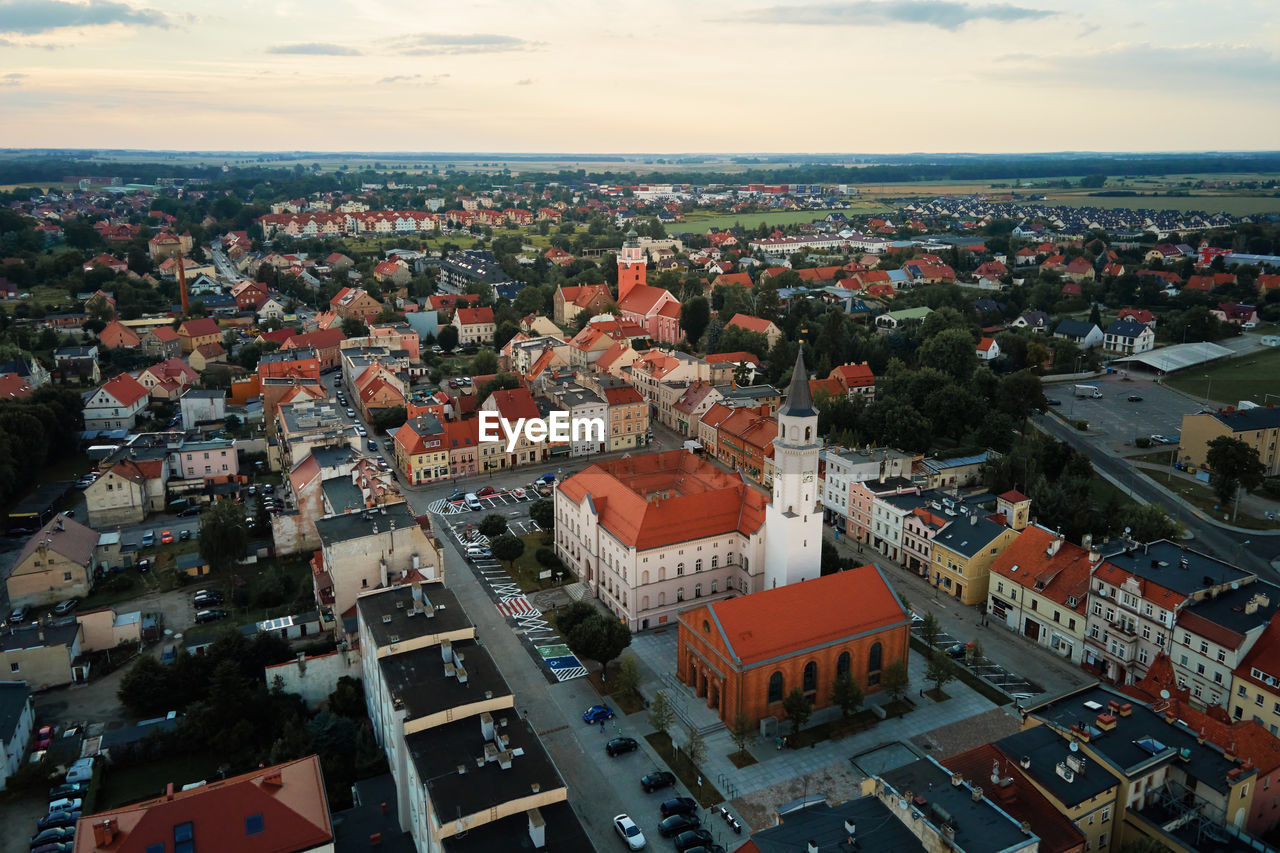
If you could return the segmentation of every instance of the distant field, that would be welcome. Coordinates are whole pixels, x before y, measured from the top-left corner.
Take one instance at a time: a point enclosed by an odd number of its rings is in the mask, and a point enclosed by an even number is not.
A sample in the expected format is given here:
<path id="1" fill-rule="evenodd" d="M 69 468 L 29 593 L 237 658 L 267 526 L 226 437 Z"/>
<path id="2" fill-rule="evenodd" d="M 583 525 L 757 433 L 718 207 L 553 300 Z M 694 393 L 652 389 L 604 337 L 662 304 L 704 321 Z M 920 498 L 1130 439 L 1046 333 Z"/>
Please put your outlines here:
<path id="1" fill-rule="evenodd" d="M 1245 216 L 1266 213 L 1280 213 L 1280 198 L 1222 194 L 1208 194 L 1188 197 L 1174 196 L 1106 197 L 1102 196 L 1094 197 L 1077 194 L 1056 195 L 1048 193 L 1048 203 L 1068 206 L 1127 209 L 1147 208 L 1159 210 L 1200 210 L 1210 213 L 1222 212 L 1237 216 Z"/>
<path id="2" fill-rule="evenodd" d="M 1190 368 L 1165 379 L 1167 385 L 1202 399 L 1208 394 L 1212 400 L 1231 405 L 1247 400 L 1263 405 L 1267 402 L 1280 405 L 1280 385 L 1275 378 L 1280 375 L 1280 347 L 1221 361 L 1206 368 Z"/>
<path id="3" fill-rule="evenodd" d="M 810 223 L 824 218 L 829 213 L 837 211 L 821 210 L 809 211 L 784 211 L 700 216 L 693 214 L 686 217 L 685 221 L 665 226 L 669 233 L 703 233 L 709 228 L 726 229 L 738 225 L 748 229 L 755 229 L 762 223 L 777 226 Z M 863 214 L 889 211 L 887 206 L 873 202 L 855 201 L 849 210 L 838 211 L 847 214 Z"/>

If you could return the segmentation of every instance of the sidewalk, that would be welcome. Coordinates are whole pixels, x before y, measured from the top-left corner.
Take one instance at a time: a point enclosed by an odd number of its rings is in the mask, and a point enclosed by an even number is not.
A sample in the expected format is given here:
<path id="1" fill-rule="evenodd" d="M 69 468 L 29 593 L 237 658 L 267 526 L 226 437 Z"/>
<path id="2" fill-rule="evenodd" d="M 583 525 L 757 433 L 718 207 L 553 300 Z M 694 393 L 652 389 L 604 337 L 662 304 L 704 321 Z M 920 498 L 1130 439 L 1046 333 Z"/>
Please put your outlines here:
<path id="1" fill-rule="evenodd" d="M 858 548 L 843 535 L 837 543 L 829 529 L 823 533 L 827 540 L 835 545 L 840 553 L 863 563 L 873 563 L 878 566 L 896 592 L 918 613 L 933 612 L 943 630 L 963 643 L 977 638 L 981 643 L 986 658 L 1038 684 L 1050 695 L 1073 689 L 1094 681 L 1087 673 L 1046 649 L 1027 641 L 1012 631 L 998 624 L 980 625 L 984 612 L 982 608 L 964 605 L 949 596 L 939 594 L 925 579 L 899 566 L 869 547 Z"/>

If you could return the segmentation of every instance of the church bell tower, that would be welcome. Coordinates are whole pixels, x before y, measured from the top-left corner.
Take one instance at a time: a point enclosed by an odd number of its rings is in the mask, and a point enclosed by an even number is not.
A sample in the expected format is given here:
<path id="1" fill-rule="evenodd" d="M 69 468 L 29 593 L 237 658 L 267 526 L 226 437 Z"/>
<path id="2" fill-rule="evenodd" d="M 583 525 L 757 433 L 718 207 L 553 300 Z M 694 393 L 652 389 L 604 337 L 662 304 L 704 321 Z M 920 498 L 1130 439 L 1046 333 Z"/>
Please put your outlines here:
<path id="1" fill-rule="evenodd" d="M 785 402 L 777 414 L 778 434 L 774 441 L 774 477 L 771 503 L 766 512 L 765 531 L 765 589 L 820 577 L 822 534 L 822 509 L 818 489 L 817 475 L 821 442 L 818 436 L 818 415 L 813 403 L 801 345 Z"/>
<path id="2" fill-rule="evenodd" d="M 618 271 L 618 303 L 622 304 L 630 292 L 636 287 L 646 285 L 647 265 L 645 254 L 639 243 L 636 231 L 632 228 L 626 235 L 626 239 L 617 257 Z"/>

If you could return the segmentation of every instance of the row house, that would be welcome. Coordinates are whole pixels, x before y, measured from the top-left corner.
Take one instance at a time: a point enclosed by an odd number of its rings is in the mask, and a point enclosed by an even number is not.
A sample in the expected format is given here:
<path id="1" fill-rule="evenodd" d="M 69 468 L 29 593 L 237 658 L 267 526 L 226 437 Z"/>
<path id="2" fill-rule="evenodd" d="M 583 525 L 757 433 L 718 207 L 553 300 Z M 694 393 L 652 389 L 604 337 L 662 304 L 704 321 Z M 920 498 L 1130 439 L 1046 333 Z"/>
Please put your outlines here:
<path id="1" fill-rule="evenodd" d="M 595 392 L 605 400 L 607 407 L 608 441 L 607 452 L 624 451 L 647 445 L 651 439 L 649 408 L 638 392 L 625 381 L 606 375 L 588 375 L 578 375 L 577 383 Z"/>
<path id="2" fill-rule="evenodd" d="M 1212 598 L 1193 602 L 1178 612 L 1169 652 L 1169 658 L 1180 689 L 1188 691 L 1190 703 L 1203 708 L 1239 709 L 1238 719 L 1252 718 L 1255 709 L 1241 708 L 1240 697 L 1232 697 L 1233 676 L 1269 625 L 1272 618 L 1280 609 L 1280 587 L 1259 580 L 1224 591 Z"/>
<path id="3" fill-rule="evenodd" d="M 557 408 L 562 411 L 567 411 L 572 422 L 583 420 L 596 420 L 605 425 L 604 434 L 598 436 L 587 430 L 577 433 L 571 432 L 571 438 L 567 450 L 570 457 L 588 456 L 606 452 L 610 449 L 608 430 L 608 414 L 609 406 L 603 397 L 592 389 L 573 383 L 553 387 L 551 394 Z"/>
<path id="4" fill-rule="evenodd" d="M 177 331 L 168 324 L 150 329 L 141 335 L 140 344 L 142 351 L 148 356 L 153 358 L 166 359 L 177 357 L 181 354 L 182 341 Z"/>
<path id="5" fill-rule="evenodd" d="M 357 511 L 339 512 L 314 521 L 321 547 L 312 558 L 313 591 L 318 605 L 330 608 L 336 616 L 346 616 L 359 597 L 369 591 L 384 588 L 413 579 L 440 580 L 441 564 L 437 546 L 419 524 L 406 502 L 400 501 Z"/>
<path id="6" fill-rule="evenodd" d="M 992 563 L 986 608 L 992 622 L 1001 624 L 1030 641 L 1062 656 L 1074 664 L 1079 664 L 1083 657 L 1089 584 L 1093 566 L 1090 548 L 1065 541 L 1059 534 L 1040 525 L 1034 524 L 1023 529 L 1016 538 Z"/>
<path id="7" fill-rule="evenodd" d="M 987 516 L 976 507 L 962 508 L 952 522 L 934 536 L 932 546 L 931 580 L 935 587 L 965 605 L 986 605 L 991 567 L 996 559 L 1028 524 L 1031 500 L 1015 491 L 1010 491 L 997 497 L 997 513 Z"/>
<path id="8" fill-rule="evenodd" d="M 542 415 L 528 388 L 495 390 L 479 407 L 479 411 L 496 412 L 505 423 L 514 426 L 518 420 L 541 419 Z M 517 467 L 546 461 L 549 456 L 549 445 L 545 442 L 533 442 L 523 432 L 519 435 L 514 450 L 507 452 L 505 439 L 498 442 L 484 442 L 485 445 L 493 444 L 500 451 L 482 460 L 492 470 Z"/>
<path id="9" fill-rule="evenodd" d="M 716 402 L 699 421 L 699 442 L 716 459 L 754 482 L 767 486 L 773 482 L 773 438 L 778 434 L 778 420 L 771 415 L 768 407 L 754 408 L 733 408 Z"/>
<path id="10" fill-rule="evenodd" d="M 310 350 L 315 352 L 321 372 L 325 372 L 339 367 L 342 344 L 348 339 L 339 327 L 327 329 L 323 329 L 301 334 L 291 333 L 281 345 L 281 350 Z"/>
<path id="11" fill-rule="evenodd" d="M 1170 653 L 1178 613 L 1194 601 L 1221 594 L 1233 585 L 1256 581 L 1256 576 L 1222 561 L 1164 539 L 1143 545 L 1127 544 L 1123 551 L 1107 556 L 1095 567 L 1089 593 L 1089 611 L 1083 663 L 1086 670 L 1117 684 L 1129 684 L 1143 677 L 1157 653 Z"/>
<path id="12" fill-rule="evenodd" d="M 330 307 L 341 319 L 356 319 L 369 324 L 383 309 L 383 305 L 361 288 L 343 287 L 330 301 Z"/>
<path id="13" fill-rule="evenodd" d="M 652 412 L 661 423 L 673 428 L 676 421 L 673 407 L 679 396 L 669 400 L 670 387 L 664 392 L 665 386 L 678 386 L 681 394 L 688 385 L 698 380 L 710 381 L 710 365 L 696 357 L 677 351 L 666 352 L 659 350 L 650 350 L 631 365 L 628 378 L 636 389 L 653 408 Z"/>
<path id="14" fill-rule="evenodd" d="M 418 485 L 448 478 L 450 474 L 450 448 L 446 439 L 446 428 L 434 415 L 420 415 L 395 430 L 393 439 L 395 464 L 412 485 Z"/>
<path id="15" fill-rule="evenodd" d="M 459 307 L 455 312 L 452 324 L 458 331 L 459 344 L 464 346 L 477 345 L 492 345 L 496 328 L 493 309 L 488 307 L 470 308 Z"/>
<path id="16" fill-rule="evenodd" d="M 875 519 L 876 502 L 891 496 L 907 494 L 919 494 L 919 485 L 904 477 L 892 475 L 886 471 L 875 478 L 851 482 L 849 487 L 848 510 L 845 532 L 858 543 L 869 545 L 883 554 L 890 555 L 896 561 L 901 545 L 900 532 L 895 539 L 893 532 L 884 528 L 885 519 Z"/>
<path id="17" fill-rule="evenodd" d="M 600 357 L 619 343 L 611 336 L 601 329 L 588 325 L 567 342 L 566 347 L 569 364 L 579 370 L 584 370 L 593 366 Z"/>
<path id="18" fill-rule="evenodd" d="M 573 325 L 578 315 L 585 311 L 590 316 L 599 315 L 613 300 L 612 293 L 607 285 L 562 286 L 556 289 L 553 299 L 553 317 L 556 324 L 563 326 Z"/>
<path id="19" fill-rule="evenodd" d="M 848 449 L 833 445 L 820 451 L 819 470 L 820 495 L 824 510 L 824 522 L 844 532 L 850 515 L 850 487 L 856 483 L 888 477 L 902 478 L 910 476 L 913 459 L 911 455 L 889 448 Z"/>
<path id="20" fill-rule="evenodd" d="M 199 347 L 211 343 L 220 343 L 222 339 L 222 333 L 216 322 L 210 318 L 197 318 L 184 321 L 178 328 L 178 335 L 180 342 L 181 354 L 188 355 Z"/>
<path id="21" fill-rule="evenodd" d="M 149 401 L 149 390 L 131 375 L 123 373 L 106 382 L 90 395 L 83 408 L 84 425 L 85 431 L 131 429 L 135 427 L 138 415 L 144 411 Z"/>

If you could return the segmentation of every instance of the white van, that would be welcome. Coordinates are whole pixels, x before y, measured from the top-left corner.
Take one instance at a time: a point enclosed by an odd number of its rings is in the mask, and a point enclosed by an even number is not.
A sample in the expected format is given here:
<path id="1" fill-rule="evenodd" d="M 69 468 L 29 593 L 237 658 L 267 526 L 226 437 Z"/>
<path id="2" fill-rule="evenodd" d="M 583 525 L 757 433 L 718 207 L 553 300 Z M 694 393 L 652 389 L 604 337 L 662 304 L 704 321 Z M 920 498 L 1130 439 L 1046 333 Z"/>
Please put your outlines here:
<path id="1" fill-rule="evenodd" d="M 464 498 L 465 503 L 470 510 L 477 511 L 483 509 L 483 506 L 475 493 L 467 493 Z"/>

